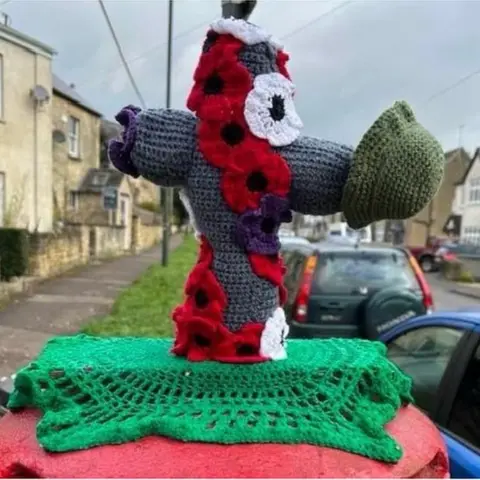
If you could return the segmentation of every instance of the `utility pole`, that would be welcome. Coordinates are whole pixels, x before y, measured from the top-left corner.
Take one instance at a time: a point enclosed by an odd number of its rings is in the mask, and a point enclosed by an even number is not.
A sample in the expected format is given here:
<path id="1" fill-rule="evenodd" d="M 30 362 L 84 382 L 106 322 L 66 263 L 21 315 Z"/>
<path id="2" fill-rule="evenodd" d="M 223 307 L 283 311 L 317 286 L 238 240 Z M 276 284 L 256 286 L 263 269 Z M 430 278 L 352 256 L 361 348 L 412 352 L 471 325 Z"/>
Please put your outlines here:
<path id="1" fill-rule="evenodd" d="M 255 7 L 257 3 L 257 0 L 221 0 L 222 12 L 222 17 L 227 18 L 233 17 L 239 19 L 248 20 Z"/>
<path id="2" fill-rule="evenodd" d="M 171 217 L 173 208 L 173 189 L 170 187 L 160 187 L 160 195 L 163 218 L 162 254 L 162 266 L 167 266 L 169 254 L 170 240 Z M 169 0 L 168 7 L 168 30 L 167 53 L 166 82 L 166 107 L 168 110 L 171 106 L 171 74 L 172 52 L 173 13 L 173 0 Z"/>

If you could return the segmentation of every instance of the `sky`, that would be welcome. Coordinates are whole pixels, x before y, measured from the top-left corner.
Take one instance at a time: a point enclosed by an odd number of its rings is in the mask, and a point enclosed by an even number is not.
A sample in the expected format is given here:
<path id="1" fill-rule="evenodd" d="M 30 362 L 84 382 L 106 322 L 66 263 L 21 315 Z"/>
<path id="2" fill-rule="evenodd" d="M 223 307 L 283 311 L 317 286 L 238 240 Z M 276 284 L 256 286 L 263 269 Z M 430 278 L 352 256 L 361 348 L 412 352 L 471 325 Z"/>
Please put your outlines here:
<path id="1" fill-rule="evenodd" d="M 441 142 L 445 150 L 463 146 L 471 153 L 480 143 L 480 1 L 444 0 L 260 0 L 250 20 L 282 40 L 290 56 L 289 69 L 296 88 L 296 108 L 303 121 L 305 134 L 355 145 L 380 113 L 398 99 L 408 101 L 421 121 Z M 98 2 L 94 0 L 0 0 L 0 9 L 11 17 L 11 26 L 53 47 L 58 53 L 54 59 L 53 70 L 66 82 L 75 84 L 79 93 L 110 120 L 123 105 L 139 102 L 124 70 Z M 166 83 L 167 0 L 106 0 L 105 5 L 139 88 L 149 107 L 165 107 Z M 172 84 L 172 108 L 183 108 L 192 83 L 192 76 L 209 23 L 220 15 L 220 0 L 174 0 Z"/>

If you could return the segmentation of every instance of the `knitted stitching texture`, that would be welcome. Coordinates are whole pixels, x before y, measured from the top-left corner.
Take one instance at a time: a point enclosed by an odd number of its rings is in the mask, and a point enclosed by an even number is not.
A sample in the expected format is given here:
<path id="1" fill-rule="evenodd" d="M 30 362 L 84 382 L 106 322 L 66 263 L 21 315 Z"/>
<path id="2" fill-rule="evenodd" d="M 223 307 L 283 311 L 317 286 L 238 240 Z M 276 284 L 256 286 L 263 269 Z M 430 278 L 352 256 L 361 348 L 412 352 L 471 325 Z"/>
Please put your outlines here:
<path id="1" fill-rule="evenodd" d="M 184 303 L 174 311 L 176 338 L 173 353 L 195 361 L 256 362 L 285 357 L 285 337 L 277 333 L 288 331 L 281 308 L 285 300 L 283 281 L 284 268 L 279 252 L 278 230 L 281 223 L 291 220 L 291 210 L 306 214 L 327 215 L 343 210 L 350 224 L 356 228 L 384 218 L 403 218 L 414 214 L 426 205 L 440 185 L 443 169 L 443 154 L 439 143 L 416 122 L 412 112 L 404 102 L 397 103 L 383 114 L 367 133 L 356 151 L 349 146 L 300 135 L 301 122 L 293 102 L 295 88 L 286 67 L 288 56 L 265 30 L 242 20 L 222 19 L 213 24 L 204 43 L 187 106 L 194 114 L 173 110 L 134 110 L 134 118 L 121 111 L 117 118 L 125 128 L 124 141 L 110 144 L 110 158 L 116 167 L 130 175 L 139 174 L 158 185 L 181 187 L 183 199 L 207 255 L 199 259 L 187 280 Z"/>
<path id="2" fill-rule="evenodd" d="M 347 339 L 310 340 L 290 340 L 288 360 L 250 365 L 236 365 L 214 362 L 192 362 L 170 355 L 171 340 L 136 338 L 108 338 L 79 336 L 52 338 L 37 359 L 17 374 L 9 406 L 13 409 L 32 406 L 41 410 L 44 414 L 37 427 L 37 440 L 47 451 L 56 452 L 81 449 L 109 443 L 123 443 L 154 434 L 167 436 L 181 440 L 224 444 L 247 443 L 305 443 L 341 449 L 387 462 L 396 462 L 401 458 L 402 449 L 384 430 L 385 424 L 392 420 L 403 403 L 410 402 L 411 380 L 386 358 L 386 347 L 381 343 Z"/>

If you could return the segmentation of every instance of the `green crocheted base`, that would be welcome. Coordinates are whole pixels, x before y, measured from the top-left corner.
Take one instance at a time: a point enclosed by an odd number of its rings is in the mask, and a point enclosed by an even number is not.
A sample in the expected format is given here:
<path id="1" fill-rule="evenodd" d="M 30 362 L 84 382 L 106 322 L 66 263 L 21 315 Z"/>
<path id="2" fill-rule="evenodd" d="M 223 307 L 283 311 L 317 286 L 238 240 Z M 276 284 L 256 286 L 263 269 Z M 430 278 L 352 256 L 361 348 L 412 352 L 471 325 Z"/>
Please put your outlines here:
<path id="1" fill-rule="evenodd" d="M 210 362 L 194 363 L 170 355 L 171 340 L 139 338 L 104 338 L 80 335 L 71 337 L 58 337 L 49 341 L 38 358 L 18 373 L 9 405 L 12 409 L 29 406 L 39 408 L 44 413 L 37 427 L 38 442 L 47 450 L 56 452 L 83 449 L 98 445 L 123 443 L 154 434 L 176 438 L 181 440 L 227 444 L 242 443 L 305 443 L 336 448 L 387 462 L 397 462 L 402 456 L 402 449 L 384 430 L 384 425 L 394 418 L 402 403 L 410 402 L 411 381 L 393 364 L 387 360 L 385 346 L 380 343 L 349 339 L 299 340 L 288 341 L 288 360 L 247 365 L 235 365 Z"/>

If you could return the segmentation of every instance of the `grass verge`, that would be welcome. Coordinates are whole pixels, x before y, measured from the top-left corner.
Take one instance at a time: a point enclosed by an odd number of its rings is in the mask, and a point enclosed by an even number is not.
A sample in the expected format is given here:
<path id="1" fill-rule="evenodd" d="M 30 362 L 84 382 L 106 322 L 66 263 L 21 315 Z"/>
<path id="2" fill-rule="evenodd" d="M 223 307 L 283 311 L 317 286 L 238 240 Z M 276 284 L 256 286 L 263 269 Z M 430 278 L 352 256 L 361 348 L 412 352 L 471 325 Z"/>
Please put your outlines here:
<path id="1" fill-rule="evenodd" d="M 193 237 L 187 237 L 184 241 L 170 256 L 169 266 L 163 267 L 159 264 L 153 265 L 138 279 L 129 288 L 122 292 L 115 302 L 110 315 L 92 320 L 81 331 L 91 335 L 116 336 L 154 336 L 167 337 L 172 336 L 171 310 L 182 300 L 184 284 L 188 273 L 195 262 L 198 245 Z"/>

